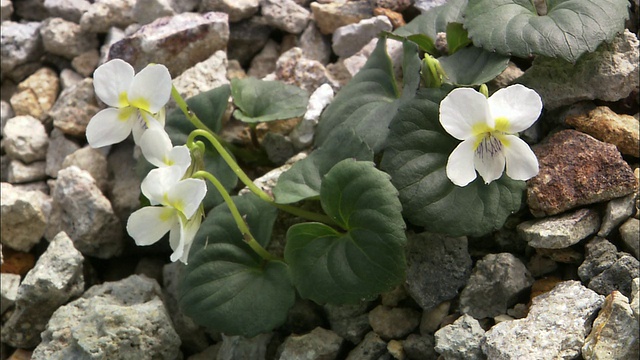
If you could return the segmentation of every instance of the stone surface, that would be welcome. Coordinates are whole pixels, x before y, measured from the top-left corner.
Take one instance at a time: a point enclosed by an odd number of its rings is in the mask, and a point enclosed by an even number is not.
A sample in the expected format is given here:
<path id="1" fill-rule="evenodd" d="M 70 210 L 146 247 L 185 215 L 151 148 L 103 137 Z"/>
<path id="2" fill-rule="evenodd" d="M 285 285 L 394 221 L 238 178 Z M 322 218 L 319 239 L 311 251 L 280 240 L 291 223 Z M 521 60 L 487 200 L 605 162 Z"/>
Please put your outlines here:
<path id="1" fill-rule="evenodd" d="M 407 254 L 407 278 L 406 283 L 408 292 L 412 297 L 424 310 L 428 310 L 447 300 L 454 298 L 458 293 L 459 289 L 465 285 L 471 273 L 472 261 L 467 249 L 467 241 L 466 237 L 453 238 L 442 235 L 425 233 L 414 235 L 410 233 L 408 237 Z"/>
<path id="2" fill-rule="evenodd" d="M 57 308 L 74 298 L 81 295 L 84 291 L 83 256 L 74 248 L 72 240 L 65 233 L 61 232 L 55 236 L 45 251 L 38 260 L 34 268 L 30 270 L 20 285 L 15 303 L 16 309 L 4 324 L 2 330 L 2 341 L 12 346 L 22 348 L 32 348 L 40 343 L 40 334 L 45 328 L 49 319 Z"/>
<path id="3" fill-rule="evenodd" d="M 57 74 L 51 69 L 47 67 L 42 67 L 18 85 L 16 93 L 11 98 L 11 103 L 16 115 L 30 115 L 42 121 L 46 118 L 47 113 L 53 105 L 57 97 L 60 90 L 59 80 Z M 20 98 L 34 99 L 36 101 L 28 102 L 19 101 Z"/>
<path id="4" fill-rule="evenodd" d="M 435 333 L 435 350 L 443 356 L 447 360 L 480 360 L 485 358 L 480 347 L 485 333 L 477 320 L 468 315 L 464 314 L 453 323 L 442 328 Z"/>
<path id="5" fill-rule="evenodd" d="M 80 74 L 85 77 L 91 76 L 99 64 L 100 60 L 100 52 L 96 49 L 91 49 L 73 58 L 71 64 L 74 70 Z"/>
<path id="6" fill-rule="evenodd" d="M 340 27 L 358 22 L 363 19 L 369 18 L 373 16 L 373 8 L 368 0 L 356 0 L 345 2 L 333 2 L 327 3 L 315 2 L 311 3 L 311 8 L 315 22 L 322 33 L 326 35 L 331 34 Z"/>
<path id="7" fill-rule="evenodd" d="M 5 125 L 7 120 L 14 117 L 15 113 L 12 108 L 9 102 L 4 100 L 0 100 L 0 120 L 1 122 L 0 129 L 1 132 Z"/>
<path id="8" fill-rule="evenodd" d="M 2 132 L 3 138 L 4 149 L 11 158 L 19 160 L 26 164 L 45 159 L 49 142 L 45 127 L 39 120 L 29 115 L 17 116 L 8 120 Z"/>
<path id="9" fill-rule="evenodd" d="M 34 182 L 46 179 L 46 161 L 36 161 L 29 164 L 25 164 L 18 160 L 11 160 L 8 165 L 7 172 L 7 181 L 14 184 Z"/>
<path id="10" fill-rule="evenodd" d="M 317 88 L 326 83 L 336 87 L 335 83 L 326 69 L 320 62 L 304 58 L 302 49 L 295 47 L 282 54 L 276 63 L 276 72 L 275 70 L 276 79 L 292 85 L 298 86 L 309 93 L 313 93 Z"/>
<path id="11" fill-rule="evenodd" d="M 636 320 L 636 321 L 640 321 L 640 278 L 637 277 L 633 279 L 632 284 L 632 294 L 631 301 L 630 305 L 634 316 Z"/>
<path id="12" fill-rule="evenodd" d="M 374 331 L 367 333 L 363 340 L 352 350 L 349 353 L 346 360 L 377 360 L 386 353 L 386 349 L 387 343 L 383 340 Z"/>
<path id="13" fill-rule="evenodd" d="M 260 0 L 261 10 L 262 15 L 267 23 L 272 26 L 288 33 L 297 34 L 301 33 L 306 27 L 309 21 L 310 15 L 309 11 L 292 0 Z"/>
<path id="14" fill-rule="evenodd" d="M 360 343 L 365 335 L 371 330 L 367 310 L 370 304 L 367 302 L 360 302 L 362 303 L 351 305 L 343 305 L 327 304 L 323 306 L 330 324 L 330 328 L 338 335 L 346 340 L 356 344 Z"/>
<path id="15" fill-rule="evenodd" d="M 379 305 L 369 313 L 369 322 L 374 332 L 378 334 L 383 340 L 400 339 L 411 333 L 419 324 L 420 320 L 420 313 L 413 309 L 409 308 L 401 308 L 399 307 L 393 308 L 383 305 Z"/>
<path id="16" fill-rule="evenodd" d="M 538 158 L 540 170 L 537 176 L 528 181 L 527 198 L 529 208 L 534 216 L 554 215 L 579 206 L 605 201 L 630 194 L 636 190 L 637 185 L 633 172 L 627 162 L 623 160 L 615 146 L 597 140 L 589 135 L 573 130 L 563 130 L 552 135 L 542 143 L 532 148 Z"/>
<path id="17" fill-rule="evenodd" d="M 631 285 L 632 281 L 640 272 L 640 263 L 637 259 L 626 253 L 622 252 L 618 254 L 618 258 L 613 264 L 597 275 L 592 278 L 588 283 L 588 287 L 600 294 L 606 295 L 615 290 L 617 290 L 627 297 L 629 297 L 631 293 Z"/>
<path id="18" fill-rule="evenodd" d="M 0 3 L 0 21 L 4 22 L 5 21 L 10 19 L 14 9 L 11 0 L 1 0 Z"/>
<path id="19" fill-rule="evenodd" d="M 637 193 L 633 193 L 624 197 L 614 199 L 608 202 L 605 210 L 605 214 L 603 218 L 602 223 L 598 232 L 598 236 L 605 237 L 615 228 L 624 221 L 628 219 L 633 213 L 635 209 L 635 205 L 637 197 Z M 636 258 L 637 256 L 637 250 L 636 252 Z"/>
<path id="20" fill-rule="evenodd" d="M 120 219 L 123 224 L 125 223 L 131 213 L 139 208 L 140 204 L 140 190 L 141 180 L 136 171 L 137 165 L 137 161 L 133 158 L 134 146 L 132 142 L 124 142 L 114 145 L 107 159 L 109 171 L 113 174 L 112 182 L 110 186 L 111 190 L 109 196 L 114 212 Z"/>
<path id="21" fill-rule="evenodd" d="M 332 43 L 332 48 L 335 54 L 341 57 L 345 58 L 355 54 L 382 31 L 392 31 L 392 24 L 386 16 L 377 16 L 368 19 L 364 19 L 355 24 L 346 25 L 339 28 L 333 32 Z"/>
<path id="22" fill-rule="evenodd" d="M 423 312 L 420 324 L 420 333 L 424 335 L 425 334 L 433 334 L 439 329 L 442 322 L 449 313 L 451 305 L 451 301 L 445 301 L 440 304 L 432 308 L 433 309 L 423 311 Z"/>
<path id="23" fill-rule="evenodd" d="M 46 162 L 46 174 L 51 177 L 56 178 L 58 171 L 62 168 L 62 164 L 67 155 L 68 155 L 81 148 L 77 143 L 65 137 L 64 133 L 57 128 L 54 127 L 49 138 L 49 145 L 47 149 Z"/>
<path id="24" fill-rule="evenodd" d="M 515 304 L 519 295 L 533 284 L 533 279 L 521 260 L 509 253 L 501 253 L 487 255 L 477 262 L 466 285 L 460 295 L 460 309 L 462 313 L 470 315 L 478 319 L 495 316 L 506 313 L 507 308 Z"/>
<path id="25" fill-rule="evenodd" d="M 0 202 L 1 214 L 0 218 L 1 238 L 3 244 L 15 250 L 27 252 L 31 250 L 43 237 L 51 209 L 51 198 L 47 195 L 39 191 L 26 191 L 3 181 L 0 185 Z"/>
<path id="26" fill-rule="evenodd" d="M 254 359 L 265 359 L 267 347 L 273 336 L 273 333 L 264 333 L 251 338 L 246 338 L 239 336 L 227 336 L 222 333 L 222 344 L 219 350 L 216 360 Z"/>
<path id="27" fill-rule="evenodd" d="M 570 359 L 578 357 L 585 338 L 591 329 L 591 320 L 604 301 L 604 297 L 586 288 L 576 281 L 566 281 L 559 284 L 551 291 L 534 298 L 527 318 L 510 321 L 506 321 L 495 325 L 486 332 L 482 348 L 487 358 L 496 360 L 537 359 Z"/>
<path id="28" fill-rule="evenodd" d="M 636 259 L 640 259 L 640 220 L 633 218 L 629 218 L 619 229 L 621 238 L 623 243 L 625 247 Z"/>
<path id="29" fill-rule="evenodd" d="M 299 125 L 291 132 L 289 136 L 295 148 L 300 150 L 309 146 L 312 144 L 316 126 L 320 118 L 322 112 L 330 103 L 333 99 L 334 95 L 334 91 L 329 84 L 323 84 L 312 93 L 309 100 L 305 114 Z"/>
<path id="30" fill-rule="evenodd" d="M 82 30 L 80 25 L 70 21 L 65 20 L 61 18 L 49 18 L 43 22 L 40 31 L 44 48 L 49 53 L 61 56 L 68 59 L 71 59 L 87 51 L 98 47 L 98 41 L 96 34 Z"/>
<path id="31" fill-rule="evenodd" d="M 585 340 L 582 350 L 582 355 L 585 360 L 606 359 L 636 359 L 640 357 L 639 325 L 637 319 L 634 317 L 632 309 L 627 298 L 618 291 L 614 291 L 606 297 L 604 304 L 593 324 L 592 330 Z"/>
<path id="32" fill-rule="evenodd" d="M 97 149 L 86 146 L 66 156 L 62 164 L 62 168 L 66 168 L 71 166 L 75 166 L 82 170 L 87 171 L 96 182 L 96 184 L 103 194 L 107 193 L 109 181 L 109 177 L 107 165 L 107 159 L 103 152 Z"/>
<path id="33" fill-rule="evenodd" d="M 241 22 L 230 24 L 230 30 L 229 39 L 227 47 L 228 50 L 227 55 L 228 59 L 237 60 L 241 65 L 246 66 L 250 62 L 254 55 L 258 53 L 264 46 L 270 38 L 271 33 L 273 29 L 267 25 L 263 17 L 259 16 L 254 16 L 249 19 Z"/>
<path id="34" fill-rule="evenodd" d="M 260 79 L 275 71 L 276 62 L 280 55 L 280 44 L 270 38 L 261 51 L 252 59 L 247 75 Z"/>
<path id="35" fill-rule="evenodd" d="M 199 8 L 200 12 L 217 11 L 227 13 L 229 16 L 229 22 L 237 22 L 249 18 L 258 12 L 260 8 L 260 0 L 201 0 Z"/>
<path id="36" fill-rule="evenodd" d="M 283 165 L 288 159 L 295 155 L 295 150 L 290 138 L 284 135 L 276 133 L 268 132 L 264 137 L 261 143 L 261 146 L 265 151 L 269 160 L 277 166 Z"/>
<path id="37" fill-rule="evenodd" d="M 578 269 L 578 275 L 583 282 L 587 283 L 594 277 L 612 265 L 618 259 L 616 246 L 603 237 L 594 237 L 585 244 L 585 259 Z"/>
<path id="38" fill-rule="evenodd" d="M 577 243 L 598 231 L 600 224 L 600 216 L 597 211 L 587 208 L 583 208 L 571 213 L 535 220 L 526 221 L 521 223 L 517 226 L 518 232 L 527 242 L 529 246 L 536 248 L 557 249 L 566 248 Z"/>
<path id="39" fill-rule="evenodd" d="M 434 336 L 429 334 L 425 335 L 410 334 L 403 343 L 404 351 L 408 359 L 413 360 L 435 360 L 439 357 L 435 350 L 435 340 Z"/>
<path id="40" fill-rule="evenodd" d="M 599 106 L 585 114 L 568 115 L 565 120 L 567 124 L 604 142 L 614 144 L 622 154 L 631 155 L 637 158 L 640 157 L 640 122 L 632 116 L 623 114 L 619 115 L 606 106 Z"/>
<path id="41" fill-rule="evenodd" d="M 79 23 L 82 15 L 85 12 L 90 8 L 91 2 L 87 0 L 45 0 L 43 4 L 50 17 L 58 17 L 75 23 Z"/>
<path id="42" fill-rule="evenodd" d="M 88 78 L 64 90 L 59 97 L 49 113 L 53 120 L 53 125 L 67 135 L 75 137 L 85 138 L 86 127 L 91 118 L 100 110 L 95 95 L 92 79 Z"/>
<path id="43" fill-rule="evenodd" d="M 4 272 L 0 274 L 0 314 L 2 314 L 14 304 L 16 300 L 21 277 L 17 274 L 5 273 Z"/>
<path id="44" fill-rule="evenodd" d="M 574 64 L 558 59 L 538 57 L 533 64 L 517 82 L 521 83 L 535 90 L 539 93 L 547 110 L 551 110 L 583 100 L 594 100 L 615 101 L 627 97 L 638 85 L 639 78 L 638 63 L 640 43 L 635 35 L 626 29 L 623 34 L 618 35 L 611 44 L 602 43 L 597 51 L 585 54 Z"/>
<path id="45" fill-rule="evenodd" d="M 290 335 L 281 346 L 281 352 L 278 359 L 282 360 L 289 359 L 310 360 L 333 359 L 337 357 L 344 340 L 332 331 L 317 327 L 308 334 L 300 335 Z"/>
<path id="46" fill-rule="evenodd" d="M 204 14 L 190 13 L 184 13 L 169 17 L 160 18 L 140 28 L 133 34 L 113 44 L 109 51 L 109 59 L 119 58 L 129 62 L 137 72 L 151 63 L 159 63 L 166 66 L 174 78 L 187 69 L 208 58 L 217 51 L 225 49 L 229 38 L 228 14 L 213 12 Z"/>
<path id="47" fill-rule="evenodd" d="M 43 54 L 44 50 L 40 33 L 40 28 L 42 24 L 39 22 L 28 22 L 20 23 L 8 21 L 2 21 L 0 28 L 1 35 L 0 46 L 0 69 L 3 76 L 10 73 L 16 68 L 29 62 L 35 61 Z"/>
<path id="48" fill-rule="evenodd" d="M 230 84 L 226 76 L 227 66 L 227 61 L 226 52 L 220 50 L 217 51 L 207 59 L 194 65 L 194 66 L 186 70 L 179 76 L 174 79 L 172 83 L 185 100 L 199 94 L 218 87 L 225 84 Z"/>
<path id="49" fill-rule="evenodd" d="M 107 33 L 111 27 L 116 27 L 123 29 L 135 22 L 133 14 L 133 10 L 136 0 L 100 0 L 92 3 L 88 10 L 81 15 L 80 24 L 83 30 L 98 33 Z"/>
<path id="50" fill-rule="evenodd" d="M 136 21 L 136 23 L 142 25 L 150 23 L 157 19 L 162 17 L 175 15 L 175 12 L 171 5 L 171 0 L 136 0 L 133 9 L 133 16 Z"/>
<path id="51" fill-rule="evenodd" d="M 179 359 L 180 340 L 173 328 L 169 317 L 161 299 L 162 295 L 159 285 L 154 281 L 143 276 L 133 275 L 125 279 L 115 282 L 107 282 L 92 287 L 79 299 L 59 308 L 53 315 L 42 335 L 42 342 L 33 352 L 32 360 L 96 359 Z"/>
<path id="52" fill-rule="evenodd" d="M 52 239 L 59 231 L 64 231 L 73 239 L 75 247 L 85 255 L 106 259 L 121 254 L 124 245 L 123 230 L 120 221 L 114 213 L 110 203 L 97 186 L 95 181 L 87 171 L 82 170 L 74 165 L 59 171 L 55 187 L 52 192 L 53 203 L 50 220 L 45 233 L 46 239 Z"/>
<path id="53" fill-rule="evenodd" d="M 298 47 L 302 49 L 304 57 L 311 60 L 316 60 L 324 65 L 328 64 L 332 55 L 331 43 L 329 37 L 322 34 L 314 22 L 312 20 L 300 36 Z"/>

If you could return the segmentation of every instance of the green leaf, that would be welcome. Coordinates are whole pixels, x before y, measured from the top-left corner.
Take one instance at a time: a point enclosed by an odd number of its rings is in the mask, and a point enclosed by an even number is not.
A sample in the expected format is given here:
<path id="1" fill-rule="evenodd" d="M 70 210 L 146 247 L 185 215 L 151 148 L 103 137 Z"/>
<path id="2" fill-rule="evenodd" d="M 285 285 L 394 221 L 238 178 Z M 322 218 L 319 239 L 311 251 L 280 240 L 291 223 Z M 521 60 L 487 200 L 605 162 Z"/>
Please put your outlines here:
<path id="1" fill-rule="evenodd" d="M 323 210 L 347 232 L 340 232 L 326 225 L 318 223 L 307 223 L 292 225 L 287 234 L 287 243 L 285 249 L 285 259 L 289 265 L 293 281 L 301 297 L 310 299 L 319 303 L 351 303 L 370 298 L 389 290 L 403 281 L 405 268 L 404 247 L 406 239 L 400 205 L 396 191 L 390 182 L 388 175 L 374 168 L 373 163 L 348 159 L 340 162 L 329 171 L 322 182 L 321 201 Z"/>
<path id="2" fill-rule="evenodd" d="M 342 124 L 354 130 L 376 154 L 385 147 L 389 123 L 402 103 L 413 97 L 420 81 L 420 61 L 416 44 L 404 40 L 403 47 L 403 72 L 405 81 L 401 97 L 398 91 L 393 74 L 392 64 L 385 50 L 386 39 L 382 38 L 378 42 L 376 47 L 365 65 L 347 85 L 339 91 L 332 102 L 323 113 L 316 132 L 315 146 L 320 146 L 335 134 L 336 128 Z"/>
<path id="3" fill-rule="evenodd" d="M 314 151 L 306 158 L 295 163 L 289 170 L 282 174 L 273 190 L 276 202 L 283 204 L 291 203 L 310 198 L 318 197 L 320 193 L 322 178 L 335 164 L 347 158 L 355 158 L 356 160 L 373 161 L 373 152 L 352 129 L 342 126 L 339 130 L 320 147 Z"/>
<path id="4" fill-rule="evenodd" d="M 479 85 L 488 82 L 493 79 L 505 70 L 508 65 L 509 57 L 504 55 L 487 51 L 481 48 L 472 46 L 463 48 L 449 56 L 443 56 L 438 59 L 447 76 L 445 81 L 453 84 L 466 86 Z"/>
<path id="5" fill-rule="evenodd" d="M 527 57 L 533 54 L 562 58 L 573 63 L 584 53 L 594 51 L 602 41 L 611 41 L 616 34 L 623 31 L 628 14 L 629 1 L 625 0 L 547 0 L 547 14 L 542 16 L 538 15 L 532 1 L 528 0 L 476 0 L 470 1 L 465 11 L 465 27 L 476 46 L 504 54 Z"/>
<path id="6" fill-rule="evenodd" d="M 306 111 L 308 100 L 308 96 L 307 92 L 295 86 L 285 84 L 278 81 L 264 81 L 251 77 L 241 79 L 233 79 L 231 82 L 231 90 L 234 103 L 238 108 L 232 115 L 243 122 L 251 123 L 264 122 L 289 119 L 303 116 Z"/>
<path id="7" fill-rule="evenodd" d="M 395 30 L 394 33 L 398 35 L 405 36 L 420 34 L 426 35 L 432 39 L 436 39 L 438 32 L 446 32 L 447 24 L 454 22 L 461 23 L 463 22 L 462 14 L 467 4 L 467 0 L 450 0 L 443 5 L 432 8 L 420 15 L 416 17 L 406 25 Z"/>
<path id="8" fill-rule="evenodd" d="M 446 29 L 446 35 L 448 50 L 449 54 L 453 54 L 460 49 L 464 48 L 472 42 L 468 37 L 468 34 L 461 23 L 454 23 L 456 22 L 447 24 Z"/>
<path id="9" fill-rule="evenodd" d="M 459 236 L 465 235 L 480 236 L 502 227 L 508 215 L 518 210 L 521 204 L 526 182 L 513 180 L 504 175 L 498 180 L 486 185 L 480 177 L 465 187 L 457 187 L 447 177 L 445 168 L 449 155 L 460 142 L 445 132 L 439 121 L 439 103 L 451 87 L 437 89 L 421 89 L 416 97 L 400 110 L 392 125 L 389 143 L 382 160 L 381 167 L 392 176 L 392 182 L 398 190 L 405 217 L 412 223 L 424 227 L 426 231 Z"/>
<path id="10" fill-rule="evenodd" d="M 185 276 L 180 286 L 180 305 L 184 312 L 197 323 L 213 331 L 219 331 L 231 335 L 254 336 L 262 332 L 270 331 L 285 322 L 288 311 L 295 301 L 295 291 L 291 283 L 287 265 L 281 261 L 264 262 L 245 244 L 225 203 L 209 212 L 194 241 L 185 271 Z M 265 247 L 268 243 L 278 210 L 251 194 L 233 198 L 239 210 L 245 217 L 254 237 Z"/>

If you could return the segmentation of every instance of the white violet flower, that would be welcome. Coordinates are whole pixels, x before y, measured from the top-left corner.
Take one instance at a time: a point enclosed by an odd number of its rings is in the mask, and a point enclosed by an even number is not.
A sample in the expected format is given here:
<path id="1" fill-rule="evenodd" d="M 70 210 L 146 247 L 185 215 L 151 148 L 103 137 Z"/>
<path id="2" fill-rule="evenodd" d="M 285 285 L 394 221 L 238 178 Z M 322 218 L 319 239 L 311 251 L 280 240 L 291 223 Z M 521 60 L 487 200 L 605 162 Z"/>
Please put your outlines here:
<path id="1" fill-rule="evenodd" d="M 456 186 L 465 186 L 477 177 L 476 170 L 487 184 L 500 178 L 506 167 L 506 174 L 511 178 L 517 180 L 526 180 L 538 175 L 538 162 L 536 156 L 527 144 L 516 135 L 529 127 L 538 119 L 542 109 L 541 97 L 533 90 L 518 84 L 498 90 L 489 98 L 472 88 L 459 88 L 452 90 L 440 103 L 440 123 L 449 134 L 462 141 L 449 156 L 446 167 L 446 175 Z"/>
<path id="2" fill-rule="evenodd" d="M 184 145 L 180 146 L 173 146 L 167 133 L 161 127 L 154 127 L 145 131 L 140 138 L 139 143 L 142 153 L 146 160 L 157 167 L 164 167 L 175 166 L 181 169 L 180 176 L 183 176 L 191 163 L 191 157 L 188 147 Z"/>
<path id="3" fill-rule="evenodd" d="M 172 90 L 171 77 L 167 68 L 163 65 L 153 64 L 149 65 L 134 76 L 135 71 L 132 66 L 120 59 L 114 59 L 98 67 L 94 73 L 94 86 L 97 97 L 110 107 L 99 111 L 90 121 L 86 130 L 86 136 L 89 143 L 94 148 L 101 147 L 121 142 L 132 132 L 137 143 L 144 130 L 156 126 L 164 127 L 164 106 L 168 101 Z"/>
<path id="4" fill-rule="evenodd" d="M 201 222 L 202 213 L 199 211 L 200 205 L 206 193 L 206 185 L 203 179 L 181 179 L 180 168 L 172 166 L 154 169 L 150 171 L 141 184 L 142 193 L 148 198 L 152 206 L 143 207 L 130 215 L 127 225 L 127 231 L 139 246 L 151 245 L 161 239 L 166 233 L 170 232 L 169 242 L 172 249 L 171 261 L 179 260 L 186 263 L 189 249 Z"/>

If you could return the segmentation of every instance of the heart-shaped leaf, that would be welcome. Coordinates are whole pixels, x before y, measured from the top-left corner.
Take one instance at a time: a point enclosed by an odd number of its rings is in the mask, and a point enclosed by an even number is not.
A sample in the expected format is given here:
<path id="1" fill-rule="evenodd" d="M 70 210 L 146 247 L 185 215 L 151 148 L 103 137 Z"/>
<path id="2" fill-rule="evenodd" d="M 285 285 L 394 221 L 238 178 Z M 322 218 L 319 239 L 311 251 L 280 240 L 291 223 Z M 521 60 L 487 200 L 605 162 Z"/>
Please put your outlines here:
<path id="1" fill-rule="evenodd" d="M 222 204 L 209 212 L 198 233 L 191 248 L 188 265 L 185 270 L 185 276 L 180 286 L 180 305 L 184 312 L 198 324 L 214 331 L 219 331 L 231 335 L 254 336 L 262 332 L 270 331 L 285 322 L 288 311 L 295 301 L 295 291 L 291 283 L 287 265 L 281 261 L 264 261 L 245 244 L 226 204 Z M 240 212 L 244 216 L 255 238 L 265 247 L 268 243 L 277 213 L 276 209 L 252 194 L 233 198 Z"/>
<path id="2" fill-rule="evenodd" d="M 547 0 L 547 14 L 539 16 L 531 0 L 476 0 L 469 2 L 464 14 L 465 18 L 464 25 L 475 45 L 491 51 L 496 51 L 502 54 L 527 57 L 533 54 L 562 58 L 573 63 L 584 53 L 594 51 L 602 41 L 611 41 L 616 34 L 623 31 L 628 14 L 629 0 Z"/>
<path id="3" fill-rule="evenodd" d="M 525 182 L 513 180 L 504 175 L 498 180 L 486 185 L 480 177 L 465 187 L 457 187 L 447 177 L 445 167 L 449 156 L 460 141 L 448 135 L 439 123 L 439 103 L 451 87 L 437 89 L 421 89 L 415 98 L 400 109 L 392 124 L 389 143 L 382 160 L 381 167 L 391 175 L 393 183 L 398 190 L 405 217 L 413 224 L 425 227 L 427 231 L 458 236 L 467 235 L 480 236 L 502 227 L 508 215 L 518 210 L 522 201 L 523 192 L 526 187 Z"/>
<path id="4" fill-rule="evenodd" d="M 504 55 L 490 52 L 474 46 L 461 48 L 452 55 L 448 56 L 443 56 L 438 59 L 447 76 L 445 81 L 453 84 L 466 86 L 479 85 L 490 81 L 504 71 L 508 65 L 509 57 Z"/>
<path id="5" fill-rule="evenodd" d="M 285 249 L 285 258 L 290 267 L 293 281 L 301 296 L 320 303 L 353 303 L 391 289 L 403 280 L 405 267 L 404 246 L 406 239 L 400 205 L 395 188 L 390 183 L 388 175 L 374 168 L 373 163 L 347 159 L 338 163 L 324 177 L 321 190 L 321 203 L 326 213 L 347 232 L 341 232 L 321 223 L 305 223 L 292 226 L 287 233 L 287 243 Z"/>
<path id="6" fill-rule="evenodd" d="M 471 43 L 471 41 L 468 37 L 468 33 L 461 23 L 453 22 L 446 25 L 446 35 L 448 51 L 449 54 L 453 54 L 457 51 L 465 47 Z"/>
<path id="7" fill-rule="evenodd" d="M 251 77 L 241 79 L 233 79 L 231 82 L 231 90 L 234 103 L 238 108 L 232 115 L 243 122 L 251 123 L 264 122 L 276 120 L 284 120 L 303 116 L 305 114 L 308 102 L 308 96 L 307 92 L 293 85 L 288 85 L 278 81 L 264 81 Z"/>
<path id="8" fill-rule="evenodd" d="M 291 203 L 310 198 L 318 197 L 320 193 L 322 178 L 335 164 L 347 158 L 352 158 L 363 161 L 373 161 L 373 152 L 352 129 L 342 125 L 340 129 L 319 148 L 314 151 L 306 158 L 297 162 L 287 171 L 281 175 L 273 191 L 277 203 L 285 204 Z"/>
<path id="9" fill-rule="evenodd" d="M 462 15 L 468 0 L 448 0 L 445 4 L 432 8 L 411 20 L 408 24 L 395 30 L 394 33 L 401 36 L 407 36 L 417 34 L 423 34 L 435 40 L 438 32 L 446 32 L 447 25 L 454 22 L 463 23 L 463 17 Z"/>

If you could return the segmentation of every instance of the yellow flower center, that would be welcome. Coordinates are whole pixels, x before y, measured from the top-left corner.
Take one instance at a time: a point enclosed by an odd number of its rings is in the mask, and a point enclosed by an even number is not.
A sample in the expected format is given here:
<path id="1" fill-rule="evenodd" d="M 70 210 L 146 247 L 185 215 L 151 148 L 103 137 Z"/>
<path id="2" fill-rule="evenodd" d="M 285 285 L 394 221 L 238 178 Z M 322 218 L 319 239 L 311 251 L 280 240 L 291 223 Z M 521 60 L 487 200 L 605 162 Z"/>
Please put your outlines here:
<path id="1" fill-rule="evenodd" d="M 132 106 L 145 111 L 150 112 L 149 110 L 150 104 L 148 100 L 144 98 L 140 97 L 135 99 L 131 99 L 130 102 L 131 106 Z"/>
<path id="2" fill-rule="evenodd" d="M 121 108 L 127 107 L 130 105 L 128 99 L 128 95 L 126 91 L 124 91 L 120 93 L 118 99 L 118 107 Z"/>
<path id="3" fill-rule="evenodd" d="M 489 127 L 486 123 L 477 123 L 472 128 L 472 133 L 475 139 L 474 146 L 474 150 L 478 156 L 482 158 L 486 155 L 488 155 L 492 157 L 503 151 L 503 147 L 509 147 L 509 142 L 504 135 L 507 134 L 507 130 L 509 129 L 509 122 L 507 118 L 503 117 L 500 117 L 495 119 L 493 128 Z"/>

